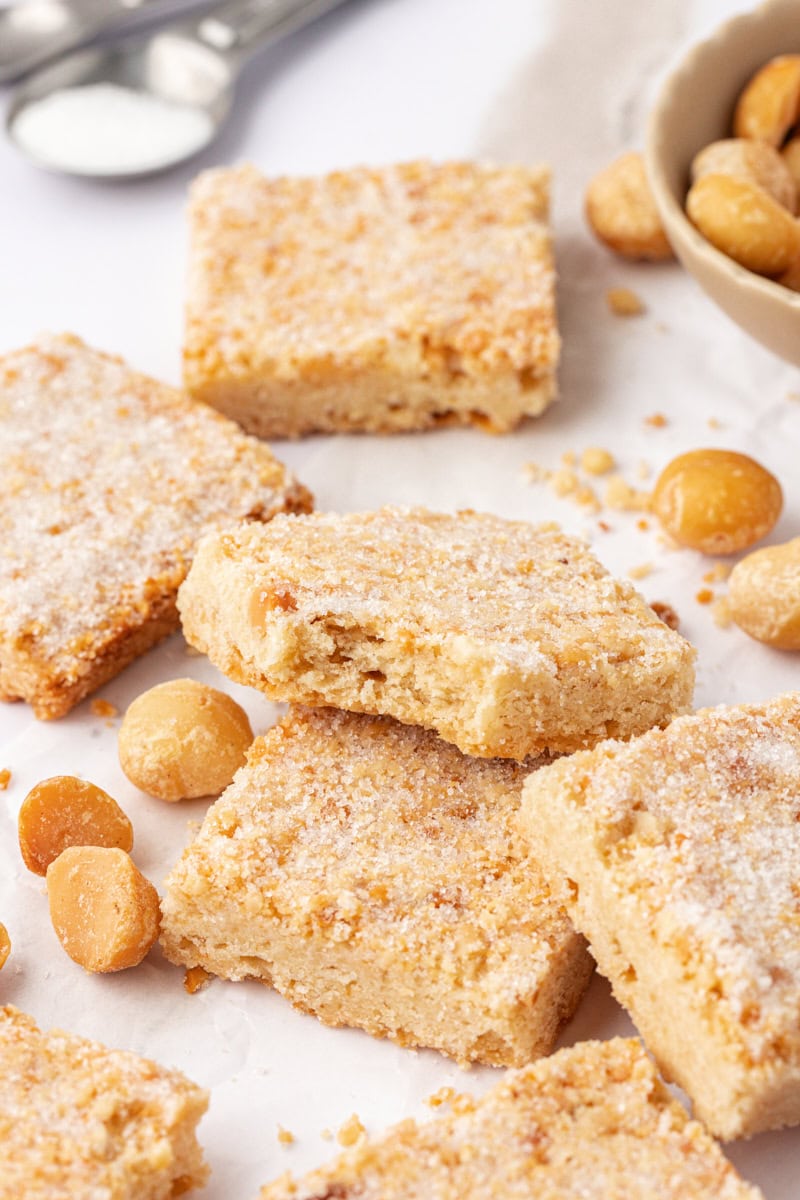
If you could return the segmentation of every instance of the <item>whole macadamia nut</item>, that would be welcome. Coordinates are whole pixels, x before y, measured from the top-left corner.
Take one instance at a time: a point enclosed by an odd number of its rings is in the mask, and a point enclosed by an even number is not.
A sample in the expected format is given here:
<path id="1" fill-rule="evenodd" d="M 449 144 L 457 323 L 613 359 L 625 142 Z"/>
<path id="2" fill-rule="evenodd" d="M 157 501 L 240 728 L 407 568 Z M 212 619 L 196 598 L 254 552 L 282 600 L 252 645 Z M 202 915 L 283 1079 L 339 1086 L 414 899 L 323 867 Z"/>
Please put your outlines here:
<path id="1" fill-rule="evenodd" d="M 146 793 L 169 802 L 218 794 L 229 785 L 236 770 L 243 765 L 253 736 L 246 713 L 227 694 L 192 679 L 178 679 L 158 685 L 139 696 L 128 708 L 120 728 L 118 747 L 121 766 L 129 780 Z"/>

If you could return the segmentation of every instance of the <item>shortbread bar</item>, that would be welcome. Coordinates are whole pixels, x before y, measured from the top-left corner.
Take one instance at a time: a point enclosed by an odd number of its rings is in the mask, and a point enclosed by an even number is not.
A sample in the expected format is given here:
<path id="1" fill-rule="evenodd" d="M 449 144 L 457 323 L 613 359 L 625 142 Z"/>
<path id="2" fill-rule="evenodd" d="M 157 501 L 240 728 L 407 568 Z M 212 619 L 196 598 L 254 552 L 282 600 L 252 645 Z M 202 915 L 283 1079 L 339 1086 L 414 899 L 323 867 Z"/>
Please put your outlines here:
<path id="1" fill-rule="evenodd" d="M 576 935 L 562 910 L 552 903 L 535 864 L 522 849 L 515 823 L 526 769 L 515 762 L 471 760 L 432 733 L 386 719 L 324 709 L 295 709 L 252 748 L 248 762 L 208 815 L 200 833 L 166 882 L 161 942 L 170 960 L 232 979 L 257 977 L 330 1025 L 353 1025 L 404 1044 L 437 1048 L 461 1061 L 521 1065 L 551 1049 L 560 1026 L 573 1011 L 594 967 L 581 938 Z"/>
<path id="2" fill-rule="evenodd" d="M 607 976 L 669 1078 L 678 1081 L 691 1097 L 696 1113 L 714 1133 L 726 1140 L 800 1121 L 800 692 L 760 705 L 703 710 L 626 745 L 612 742 L 558 763 L 531 777 L 525 788 L 524 821 L 532 848 L 578 926 L 587 935 L 601 971 Z"/>
<path id="3" fill-rule="evenodd" d="M 692 695 L 694 650 L 659 619 L 629 584 L 613 580 L 583 545 L 551 526 L 539 527 L 467 511 L 452 516 L 417 510 L 385 509 L 372 513 L 279 518 L 264 528 L 240 528 L 203 541 L 179 600 L 185 636 L 233 679 L 255 686 L 273 698 L 390 715 L 402 721 L 431 728 L 469 755 L 523 759 L 544 751 L 570 752 L 612 735 L 626 737 L 665 722 L 688 705 Z"/>
<path id="4" fill-rule="evenodd" d="M 467 1200 L 719 1200 L 764 1200 L 759 1190 L 744 1183 L 710 1137 L 668 1093 L 637 1041 L 617 1039 L 606 1042 L 585 1042 L 519 1071 L 509 1071 L 480 1102 L 460 1097 L 451 1115 L 421 1125 L 410 1119 L 296 1181 L 288 1174 L 261 1191 L 261 1200 L 418 1200 L 422 1197 Z"/>
<path id="5" fill-rule="evenodd" d="M 554 396 L 558 349 L 551 240 L 548 226 L 549 172 L 544 169 L 416 162 L 389 167 L 340 171 L 321 178 L 264 178 L 250 165 L 207 172 L 194 184 L 191 196 L 190 266 L 184 365 L 186 386 L 195 397 L 214 405 L 260 437 L 296 436 L 315 431 L 393 431 L 425 428 L 442 423 L 473 424 L 499 433 L 542 411 Z"/>
<path id="6" fill-rule="evenodd" d="M 238 517 L 266 521 L 278 511 L 309 509 L 310 497 L 259 442 L 242 434 L 236 425 L 174 390 L 128 369 L 121 361 L 90 349 L 73 336 L 49 336 L 0 360 L 0 443 L 3 455 L 0 493 L 0 700 L 27 699 L 39 718 L 58 718 L 178 625 L 175 598 L 200 534 Z"/>
<path id="7" fill-rule="evenodd" d="M 204 1183 L 208 1174 L 194 1131 L 208 1104 L 207 1094 L 176 1071 L 167 1070 L 130 1052 L 110 1050 L 95 1042 L 60 1031 L 41 1032 L 31 1018 L 9 1005 L 0 1010 L 0 1200 L 167 1200 Z"/>

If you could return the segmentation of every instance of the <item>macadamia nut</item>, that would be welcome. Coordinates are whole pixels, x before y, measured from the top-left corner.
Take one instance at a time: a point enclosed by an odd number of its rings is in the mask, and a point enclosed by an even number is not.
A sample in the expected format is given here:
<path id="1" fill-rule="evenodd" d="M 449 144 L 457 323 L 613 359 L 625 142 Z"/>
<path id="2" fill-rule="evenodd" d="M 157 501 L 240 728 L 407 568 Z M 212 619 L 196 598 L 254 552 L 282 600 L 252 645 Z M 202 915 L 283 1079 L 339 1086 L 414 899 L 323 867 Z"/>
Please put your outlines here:
<path id="1" fill-rule="evenodd" d="M 730 614 L 737 625 L 753 638 L 775 648 L 786 650 L 800 650 L 800 537 L 783 544 L 764 548 L 749 555 L 736 565 L 730 577 L 728 600 Z"/>
<path id="2" fill-rule="evenodd" d="M 800 225 L 787 209 L 780 205 L 762 188 L 747 180 L 720 174 L 708 174 L 698 179 L 690 189 L 687 199 L 687 212 L 691 220 L 712 245 L 750 271 L 769 276 L 778 276 L 787 270 L 800 254 Z"/>
<path id="3" fill-rule="evenodd" d="M 114 847 L 130 852 L 133 845 L 133 830 L 130 822 L 114 799 L 93 783 L 70 776 L 57 776 L 45 780 L 34 786 L 23 801 L 18 817 L 18 836 L 21 853 L 26 866 L 34 873 L 44 876 L 50 864 L 68 847 L 88 845 Z"/>
<path id="4" fill-rule="evenodd" d="M 48 867 L 46 879 L 51 919 L 58 938 L 69 957 L 90 972 L 112 972 L 135 966 L 145 957 L 158 936 L 160 917 L 159 900 L 155 888 L 139 871 L 127 853 L 115 848 L 85 846 L 68 848 Z"/>
<path id="5" fill-rule="evenodd" d="M 781 145 L 790 129 L 800 119 L 800 55 L 791 54 L 775 57 L 767 63 L 753 76 L 740 95 L 734 114 L 733 129 L 736 137 L 760 139 L 776 147 Z"/>
<path id="6" fill-rule="evenodd" d="M 11 941 L 5 926 L 0 922 L 0 970 L 4 966 L 10 954 L 11 948 Z"/>
<path id="7" fill-rule="evenodd" d="M 121 766 L 126 775 L 135 785 L 151 795 L 170 802 L 196 797 L 217 795 L 230 784 L 236 770 L 243 765 L 253 736 L 246 713 L 227 694 L 191 679 L 180 679 L 161 684 L 140 695 L 128 708 L 120 728 L 118 747 Z"/>
<path id="8" fill-rule="evenodd" d="M 731 451 L 715 449 L 699 449 L 678 456 L 669 463 L 657 480 L 652 497 L 653 510 L 667 533 L 679 544 L 710 554 L 732 554 L 747 548 L 768 534 L 779 518 L 782 507 L 782 490 L 774 476 L 749 456 Z"/>
<path id="9" fill-rule="evenodd" d="M 774 147 L 763 141 L 731 138 L 712 143 L 699 152 L 692 161 L 691 176 L 693 182 L 709 174 L 720 174 L 747 180 L 766 191 L 774 200 L 794 215 L 797 210 L 797 183 L 786 161 Z"/>
<path id="10" fill-rule="evenodd" d="M 673 254 L 662 225 L 647 179 L 641 153 L 631 152 L 617 159 L 592 179 L 586 191 L 585 206 L 587 221 L 598 239 L 618 254 L 626 258 L 656 261 L 672 258 Z"/>

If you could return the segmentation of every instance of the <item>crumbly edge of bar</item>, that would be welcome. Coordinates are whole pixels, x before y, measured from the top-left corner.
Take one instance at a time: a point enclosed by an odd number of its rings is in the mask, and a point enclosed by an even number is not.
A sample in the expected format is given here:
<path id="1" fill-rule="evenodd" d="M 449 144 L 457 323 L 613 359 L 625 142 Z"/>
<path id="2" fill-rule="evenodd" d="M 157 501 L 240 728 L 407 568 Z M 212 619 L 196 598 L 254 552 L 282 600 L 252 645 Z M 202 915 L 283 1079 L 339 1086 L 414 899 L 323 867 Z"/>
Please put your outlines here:
<path id="1" fill-rule="evenodd" d="M 601 1197 L 613 1186 L 617 1194 L 650 1200 L 654 1178 L 674 1200 L 764 1200 L 759 1190 L 744 1183 L 715 1143 L 667 1092 L 637 1041 L 618 1039 L 603 1043 L 585 1042 L 518 1071 L 511 1071 L 481 1100 L 461 1099 L 453 1114 L 421 1125 L 410 1118 L 297 1180 L 288 1172 L 261 1191 L 260 1200 L 374 1200 L 410 1200 L 441 1179 L 457 1194 L 489 1200 L 531 1196 L 531 1187 L 542 1200 L 558 1200 L 576 1180 L 582 1195 Z"/>
<path id="2" fill-rule="evenodd" d="M 491 991 L 491 975 L 483 984 L 465 984 L 453 991 L 451 977 L 434 972 L 411 952 L 402 962 L 379 961 L 355 947 L 340 944 L 320 933 L 302 939 L 290 922 L 263 921 L 264 941 L 260 954 L 238 954 L 234 948 L 245 939 L 251 942 L 260 922 L 243 911 L 226 920 L 221 912 L 230 907 L 210 884 L 204 893 L 184 894 L 174 875 L 165 901 L 161 945 L 166 958 L 188 968 L 200 966 L 213 975 L 232 980 L 256 979 L 279 992 L 300 1011 L 313 1015 L 328 1026 L 358 1028 L 402 1046 L 435 1049 L 462 1065 L 521 1066 L 551 1051 L 563 1025 L 572 1016 L 588 984 L 594 964 L 578 934 L 550 953 L 546 971 L 517 998 L 501 1006 Z"/>
<path id="3" fill-rule="evenodd" d="M 434 1047 L 460 1060 L 518 1066 L 551 1049 L 560 1025 L 572 1014 L 594 964 L 561 911 L 552 905 L 534 865 L 521 850 L 516 824 L 523 767 L 470 760 L 432 734 L 382 717 L 355 716 L 332 710 L 294 710 L 251 748 L 248 764 L 209 813 L 200 832 L 167 879 L 162 911 L 162 946 L 168 958 L 188 967 L 199 966 L 228 979 L 259 978 L 328 1024 L 357 1026 L 405 1044 Z M 312 895 L 307 890 L 310 853 L 313 873 L 322 869 L 328 885 Z M 441 849 L 432 860 L 426 850 L 432 843 Z M 482 885 L 475 873 L 489 872 Z"/>
<path id="4" fill-rule="evenodd" d="M 120 605 L 125 615 L 86 636 L 86 644 L 74 654 L 65 649 L 53 657 L 38 654 L 35 640 L 0 636 L 0 701 L 10 702 L 21 700 L 29 702 L 37 719 L 47 720 L 60 718 L 143 654 L 179 628 L 180 621 L 176 605 L 178 589 L 186 574 L 186 568 L 177 568 L 148 583 L 147 596 L 139 602 Z M 266 521 L 277 512 L 307 512 L 311 504 L 310 493 L 301 484 L 292 483 L 280 505 L 263 516 Z"/>
<path id="5" fill-rule="evenodd" d="M 598 843 L 598 826 L 585 804 L 585 793 L 597 755 L 625 757 L 625 747 L 612 742 L 531 775 L 524 786 L 521 825 L 552 889 L 590 945 L 601 973 L 610 980 L 614 994 L 630 1014 L 667 1078 L 678 1082 L 692 1099 L 694 1110 L 714 1135 L 728 1141 L 800 1122 L 800 1062 L 795 1054 L 764 1053 L 758 1062 L 745 1043 L 743 1026 L 717 1002 L 709 965 L 692 954 L 689 944 L 679 939 L 669 944 L 657 936 L 651 908 L 618 874 L 610 874 Z"/>
<path id="6" fill-rule="evenodd" d="M 55 1029 L 43 1034 L 29 1017 L 9 1004 L 0 1010 L 0 1044 L 7 1089 L 19 1085 L 25 1109 L 3 1108 L 10 1123 L 6 1131 L 13 1148 L 3 1182 L 14 1187 L 14 1194 L 60 1197 L 70 1182 L 70 1162 L 81 1176 L 72 1181 L 89 1187 L 93 1162 L 116 1200 L 168 1200 L 204 1183 L 209 1174 L 195 1131 L 208 1106 L 208 1093 L 175 1070 L 167 1069 L 130 1052 L 111 1050 L 102 1044 Z M 44 1089 L 43 1102 L 60 1083 L 68 1087 L 74 1085 L 85 1099 L 67 1107 L 63 1115 L 74 1123 L 79 1160 L 71 1159 L 68 1143 L 61 1144 L 56 1158 L 44 1154 L 35 1126 L 41 1118 L 35 1097 L 38 1088 Z M 81 1125 L 80 1102 L 90 1107 L 88 1118 L 103 1130 L 103 1143 L 93 1155 L 86 1156 L 88 1130 Z M 136 1128 L 136 1143 L 124 1131 L 132 1121 Z M 58 1076 L 48 1084 L 47 1072 L 52 1069 Z M 33 1132 L 34 1144 L 19 1140 Z M 50 1126 L 43 1132 L 52 1138 L 56 1128 Z"/>
<path id="7" fill-rule="evenodd" d="M 267 439 L 296 438 L 316 433 L 353 432 L 384 434 L 454 426 L 472 426 L 488 433 L 503 434 L 515 428 L 526 418 L 540 415 L 558 395 L 554 376 L 502 375 L 495 380 L 471 380 L 465 376 L 421 380 L 372 371 L 323 383 L 316 378 L 287 381 L 256 375 L 245 377 L 226 373 L 223 367 L 216 378 L 195 370 L 190 362 L 184 379 L 191 395 L 237 421 L 248 433 Z"/>
<path id="8" fill-rule="evenodd" d="M 138 613 L 136 622 L 106 631 L 103 643 L 92 647 L 91 651 L 70 659 L 65 656 L 56 664 L 38 661 L 36 656 L 25 649 L 11 650 L 6 655 L 0 642 L 0 700 L 7 701 L 27 700 L 38 720 L 50 720 L 62 717 L 89 695 L 117 675 L 132 662 L 172 633 L 180 626 L 176 605 L 177 586 L 156 600 L 150 599 L 147 614 Z"/>
<path id="9" fill-rule="evenodd" d="M 432 728 L 468 755 L 523 759 L 544 751 L 570 753 L 612 736 L 628 737 L 665 723 L 689 706 L 694 684 L 693 649 L 681 640 L 664 649 L 649 671 L 636 661 L 607 665 L 605 689 L 596 687 L 602 663 L 594 667 L 591 690 L 580 668 L 568 667 L 556 678 L 547 673 L 533 674 L 508 664 L 501 673 L 491 645 L 475 641 L 465 658 L 465 638 L 459 638 L 452 654 L 433 644 L 428 653 L 421 637 L 410 654 L 401 621 L 394 632 L 385 621 L 369 629 L 357 624 L 345 629 L 339 617 L 304 624 L 279 606 L 264 614 L 265 629 L 256 631 L 247 618 L 247 581 L 233 560 L 216 553 L 213 542 L 204 541 L 178 601 L 186 638 L 233 680 L 256 687 L 270 698 L 314 705 L 330 705 L 356 712 L 386 713 L 406 723 Z M 539 713 L 539 728 L 532 727 L 531 711 Z M 564 706 L 565 695 L 571 702 L 572 712 Z"/>

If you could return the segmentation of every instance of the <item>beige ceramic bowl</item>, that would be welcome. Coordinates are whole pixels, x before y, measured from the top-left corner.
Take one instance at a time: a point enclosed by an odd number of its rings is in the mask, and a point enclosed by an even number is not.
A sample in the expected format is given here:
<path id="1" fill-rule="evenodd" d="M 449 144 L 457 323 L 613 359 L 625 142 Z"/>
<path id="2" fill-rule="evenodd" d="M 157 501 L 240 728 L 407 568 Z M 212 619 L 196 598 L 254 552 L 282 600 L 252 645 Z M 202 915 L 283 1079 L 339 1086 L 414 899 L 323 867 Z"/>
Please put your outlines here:
<path id="1" fill-rule="evenodd" d="M 683 210 L 688 185 L 690 165 L 695 154 L 708 143 L 729 136 L 734 105 L 740 90 L 759 67 L 778 54 L 800 52 L 800 0 L 769 0 L 761 6 L 726 23 L 708 40 L 696 46 L 665 83 L 650 120 L 646 151 L 647 171 L 665 229 L 677 256 L 706 292 L 741 328 L 785 360 L 800 366 L 800 294 L 745 270 L 710 245 L 690 223 Z"/>

